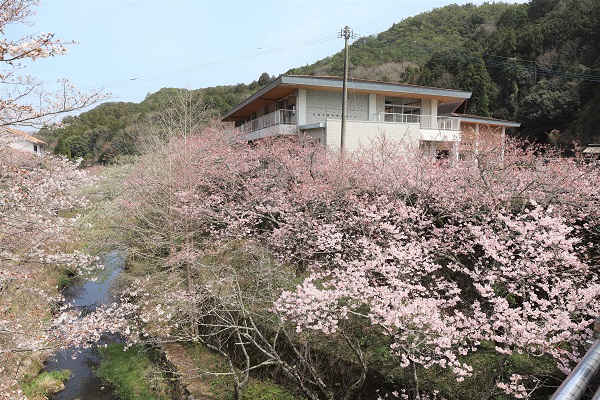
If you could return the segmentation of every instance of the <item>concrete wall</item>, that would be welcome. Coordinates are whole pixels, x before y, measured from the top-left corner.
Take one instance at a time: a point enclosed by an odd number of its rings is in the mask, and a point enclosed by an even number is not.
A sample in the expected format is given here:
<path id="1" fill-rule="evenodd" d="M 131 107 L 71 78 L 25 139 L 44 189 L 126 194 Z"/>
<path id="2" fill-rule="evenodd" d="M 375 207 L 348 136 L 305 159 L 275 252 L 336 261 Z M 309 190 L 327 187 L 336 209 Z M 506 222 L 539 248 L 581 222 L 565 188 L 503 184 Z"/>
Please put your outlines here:
<path id="1" fill-rule="evenodd" d="M 306 90 L 306 124 L 323 123 L 330 118 L 337 119 L 341 119 L 342 109 L 342 96 L 341 92 L 322 91 L 312 90 Z M 369 121 L 369 94 L 354 94 L 349 91 L 347 101 L 347 120 L 352 120 Z"/>
<path id="2" fill-rule="evenodd" d="M 376 114 L 383 113 L 385 110 L 385 96 L 377 95 L 376 98 L 376 108 L 374 114 L 376 115 L 369 116 L 375 120 L 377 120 Z"/>
<path id="3" fill-rule="evenodd" d="M 44 150 L 42 146 L 38 144 L 36 145 L 34 143 L 27 141 L 21 141 L 17 142 L 12 142 L 8 145 L 16 150 L 27 151 L 27 152 L 39 155 L 43 154 Z M 38 146 L 37 147 L 37 152 L 34 151 L 34 146 Z"/>
<path id="4" fill-rule="evenodd" d="M 346 126 L 346 151 L 353 151 L 363 147 L 367 147 L 371 145 L 373 141 L 383 137 L 387 140 L 402 144 L 408 151 L 419 148 L 420 136 L 420 129 L 418 125 L 414 125 L 398 123 L 382 123 L 366 121 L 347 121 Z M 326 145 L 334 150 L 340 150 L 341 134 L 341 120 L 336 120 L 328 119 L 326 127 Z"/>
<path id="5" fill-rule="evenodd" d="M 437 101 L 433 101 L 430 99 L 421 99 L 421 127 L 425 129 L 437 129 Z"/>
<path id="6" fill-rule="evenodd" d="M 303 131 L 303 133 L 322 144 L 326 145 L 326 139 L 325 128 L 317 128 L 313 129 L 308 129 Z"/>

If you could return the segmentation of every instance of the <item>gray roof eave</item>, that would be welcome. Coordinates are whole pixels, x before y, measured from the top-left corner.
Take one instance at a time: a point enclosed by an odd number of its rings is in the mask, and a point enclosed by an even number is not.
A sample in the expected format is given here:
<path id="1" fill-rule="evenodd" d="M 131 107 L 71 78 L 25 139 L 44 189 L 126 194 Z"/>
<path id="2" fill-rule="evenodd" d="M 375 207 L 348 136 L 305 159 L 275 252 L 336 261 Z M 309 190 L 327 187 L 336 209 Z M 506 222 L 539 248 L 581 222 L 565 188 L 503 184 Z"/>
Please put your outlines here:
<path id="1" fill-rule="evenodd" d="M 223 116 L 222 119 L 226 118 L 233 114 L 246 105 L 254 101 L 278 86 L 282 84 L 282 77 L 284 76 L 280 76 L 271 82 L 249 97 L 240 103 L 230 111 Z"/>
<path id="2" fill-rule="evenodd" d="M 438 97 L 453 97 L 461 99 L 469 99 L 473 93 L 459 90 L 392 83 L 352 79 L 347 82 L 347 90 L 360 90 L 374 93 L 381 92 L 393 92 L 425 96 Z M 222 117 L 222 119 L 226 119 L 242 108 L 263 96 L 280 85 L 299 86 L 314 86 L 315 88 L 342 89 L 343 85 L 343 80 L 338 77 L 321 77 L 305 76 L 281 75 L 261 89 L 243 101 Z"/>
<path id="3" fill-rule="evenodd" d="M 443 115 L 439 115 L 440 117 L 445 116 L 453 117 L 458 118 L 462 121 L 483 124 L 492 125 L 496 125 L 514 128 L 517 128 L 521 126 L 520 122 L 504 120 L 492 118 L 476 116 L 468 116 L 470 115 L 452 113 L 452 114 Z"/>
<path id="4" fill-rule="evenodd" d="M 473 93 L 467 91 L 412 85 L 363 80 L 351 79 L 347 82 L 348 91 L 352 89 L 373 92 L 393 92 L 431 96 L 450 97 L 455 97 L 463 99 L 469 99 Z M 343 80 L 338 77 L 322 77 L 284 75 L 280 77 L 283 83 L 288 84 L 342 89 L 343 85 Z"/>

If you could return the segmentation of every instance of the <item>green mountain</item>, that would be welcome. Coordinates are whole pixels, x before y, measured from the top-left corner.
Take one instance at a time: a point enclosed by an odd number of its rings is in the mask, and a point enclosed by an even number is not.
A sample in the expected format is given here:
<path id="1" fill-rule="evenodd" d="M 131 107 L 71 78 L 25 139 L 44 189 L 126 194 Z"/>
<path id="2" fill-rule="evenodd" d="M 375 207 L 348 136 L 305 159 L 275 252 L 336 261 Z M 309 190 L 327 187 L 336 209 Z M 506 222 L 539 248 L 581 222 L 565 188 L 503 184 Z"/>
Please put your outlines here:
<path id="1" fill-rule="evenodd" d="M 574 141 L 583 144 L 600 140 L 600 133 L 596 128 L 600 120 L 600 2 L 591 0 L 532 0 L 527 4 L 487 3 L 480 5 L 450 5 L 406 19 L 380 34 L 356 40 L 349 48 L 349 74 L 351 78 L 362 78 L 468 90 L 474 93 L 466 109 L 473 114 L 522 121 L 521 136 L 543 142 L 551 140 L 567 145 Z M 310 65 L 290 70 L 289 73 L 315 75 L 341 75 L 343 71 L 343 56 L 341 52 Z"/>
<path id="2" fill-rule="evenodd" d="M 155 93 L 150 94 L 139 104 L 128 102 L 107 102 L 96 107 L 75 117 L 70 116 L 63 119 L 64 128 L 55 130 L 41 129 L 38 134 L 47 142 L 53 144 L 55 154 L 65 155 L 71 158 L 82 158 L 89 163 L 110 163 L 116 156 L 136 154 L 136 137 L 145 129 L 143 125 L 145 121 L 150 121 L 176 100 L 184 95 L 190 96 L 195 101 L 204 105 L 207 117 L 216 117 L 225 113 L 273 78 L 264 73 L 260 79 L 248 85 L 240 84 L 233 86 L 220 86 L 194 90 L 170 88 L 164 88 Z"/>
<path id="3" fill-rule="evenodd" d="M 359 38 L 349 46 L 349 74 L 351 79 L 370 79 L 467 90 L 474 93 L 467 106 L 468 113 L 520 121 L 523 125 L 517 134 L 527 139 L 570 147 L 575 142 L 583 145 L 600 140 L 600 83 L 600 3 L 596 0 L 531 0 L 526 4 L 488 3 L 478 6 L 472 4 L 445 6 L 404 20 L 376 35 Z M 128 131 L 132 125 L 161 110 L 173 95 L 182 89 L 162 89 L 139 104 L 125 103 L 106 103 L 67 121 L 68 127 L 45 137 L 56 144 L 56 153 L 86 157 L 92 161 L 107 162 L 115 155 L 135 151 Z M 221 115 L 270 80 L 266 73 L 249 85 L 220 86 L 193 91 L 215 115 Z M 287 71 L 291 74 L 342 76 L 344 55 L 340 52 L 315 63 Z"/>

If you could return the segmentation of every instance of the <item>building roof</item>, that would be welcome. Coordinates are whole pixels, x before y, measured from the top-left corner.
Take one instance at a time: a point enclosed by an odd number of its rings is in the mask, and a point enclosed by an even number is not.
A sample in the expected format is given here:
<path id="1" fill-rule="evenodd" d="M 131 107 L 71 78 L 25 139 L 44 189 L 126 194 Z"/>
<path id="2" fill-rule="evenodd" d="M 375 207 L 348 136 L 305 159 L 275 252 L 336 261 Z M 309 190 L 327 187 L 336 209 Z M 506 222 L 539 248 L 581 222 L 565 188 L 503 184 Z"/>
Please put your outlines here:
<path id="1" fill-rule="evenodd" d="M 245 118 L 265 106 L 292 95 L 298 88 L 312 89 L 341 92 L 343 85 L 343 78 L 339 77 L 309 76 L 299 75 L 282 75 L 249 97 L 223 116 L 223 121 L 233 121 Z M 386 96 L 394 96 L 403 95 L 408 97 L 425 98 L 435 98 L 442 102 L 464 100 L 471 97 L 471 92 L 451 89 L 446 89 L 404 84 L 375 81 L 360 79 L 350 79 L 347 83 L 348 93 L 374 93 Z"/>
<path id="2" fill-rule="evenodd" d="M 461 100 L 442 102 L 438 102 L 437 113 L 439 115 L 444 115 L 448 114 L 455 113 L 459 107 L 465 103 L 465 99 L 461 99 Z"/>
<path id="3" fill-rule="evenodd" d="M 583 150 L 583 153 L 588 154 L 600 154 L 600 144 L 589 144 L 587 148 Z"/>
<path id="4" fill-rule="evenodd" d="M 446 116 L 460 118 L 461 122 L 472 123 L 476 123 L 484 125 L 495 126 L 503 126 L 511 128 L 517 128 L 521 126 L 521 123 L 513 121 L 473 115 L 457 113 L 451 113 L 437 116 Z"/>
<path id="5" fill-rule="evenodd" d="M 7 127 L 0 127 L 0 134 L 2 133 L 6 133 L 18 136 L 22 138 L 27 141 L 34 143 L 34 144 L 47 145 L 47 143 L 24 132 L 13 128 Z"/>

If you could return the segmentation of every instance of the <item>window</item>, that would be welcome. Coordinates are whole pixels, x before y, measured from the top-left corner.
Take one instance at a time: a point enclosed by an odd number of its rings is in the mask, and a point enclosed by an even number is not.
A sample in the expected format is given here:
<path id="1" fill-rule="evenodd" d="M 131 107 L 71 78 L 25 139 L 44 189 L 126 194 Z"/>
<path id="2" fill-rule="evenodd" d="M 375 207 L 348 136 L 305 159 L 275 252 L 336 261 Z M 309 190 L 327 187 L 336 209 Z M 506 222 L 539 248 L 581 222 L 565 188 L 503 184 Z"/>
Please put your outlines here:
<path id="1" fill-rule="evenodd" d="M 385 121 L 392 122 L 419 123 L 420 121 L 419 117 L 421 112 L 421 100 L 419 99 L 394 97 L 385 97 L 385 117 Z"/>

